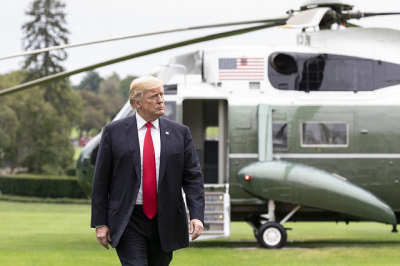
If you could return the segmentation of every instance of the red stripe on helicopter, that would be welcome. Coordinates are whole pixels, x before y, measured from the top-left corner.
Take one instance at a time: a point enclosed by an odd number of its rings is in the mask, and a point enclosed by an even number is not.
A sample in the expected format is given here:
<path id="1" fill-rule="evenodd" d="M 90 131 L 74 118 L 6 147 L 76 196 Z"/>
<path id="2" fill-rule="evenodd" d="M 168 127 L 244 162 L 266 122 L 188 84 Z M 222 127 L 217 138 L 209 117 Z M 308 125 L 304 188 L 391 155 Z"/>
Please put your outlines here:
<path id="1" fill-rule="evenodd" d="M 219 58 L 219 80 L 264 80 L 265 70 L 264 58 L 245 58 Z"/>

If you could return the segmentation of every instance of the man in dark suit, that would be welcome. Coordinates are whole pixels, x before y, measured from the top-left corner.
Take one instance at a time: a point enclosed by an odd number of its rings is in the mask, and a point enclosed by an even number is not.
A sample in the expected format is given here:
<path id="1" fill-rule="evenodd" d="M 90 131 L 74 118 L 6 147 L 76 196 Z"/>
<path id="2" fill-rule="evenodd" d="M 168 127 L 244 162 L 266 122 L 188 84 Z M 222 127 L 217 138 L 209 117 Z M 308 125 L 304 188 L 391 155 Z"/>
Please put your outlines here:
<path id="1" fill-rule="evenodd" d="M 190 231 L 193 240 L 202 234 L 205 203 L 203 178 L 189 128 L 181 124 L 161 117 L 165 112 L 163 82 L 155 77 L 142 77 L 134 80 L 130 87 L 130 104 L 137 114 L 112 122 L 104 127 L 97 156 L 92 192 L 92 210 L 91 227 L 96 228 L 96 235 L 99 243 L 108 249 L 108 241 L 116 250 L 122 265 L 168 265 L 172 258 L 172 251 L 189 246 L 188 222 L 182 190 L 185 194 L 190 216 Z"/>

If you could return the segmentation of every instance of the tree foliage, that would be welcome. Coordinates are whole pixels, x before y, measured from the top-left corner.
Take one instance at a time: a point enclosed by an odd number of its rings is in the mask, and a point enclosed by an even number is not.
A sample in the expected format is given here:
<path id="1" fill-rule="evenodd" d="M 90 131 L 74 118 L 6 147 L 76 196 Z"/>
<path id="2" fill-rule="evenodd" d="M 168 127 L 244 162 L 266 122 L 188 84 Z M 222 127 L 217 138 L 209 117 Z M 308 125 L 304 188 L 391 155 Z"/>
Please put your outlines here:
<path id="1" fill-rule="evenodd" d="M 103 96 L 90 91 L 82 90 L 80 92 L 81 96 L 85 102 L 84 109 L 83 114 L 84 112 L 84 122 L 81 128 L 81 132 L 84 131 L 88 132 L 92 130 L 99 132 L 102 127 L 107 123 L 109 110 L 107 98 Z"/>
<path id="2" fill-rule="evenodd" d="M 69 123 L 67 117 L 59 115 L 59 110 L 64 108 L 63 103 L 71 101 L 79 102 L 84 111 L 80 111 L 84 118 L 84 123 L 76 127 L 82 132 L 99 132 L 104 125 L 109 122 L 128 99 L 127 93 L 131 82 L 135 77 L 129 76 L 121 80 L 116 73 L 109 77 L 100 79 L 98 93 L 85 89 L 77 91 L 73 94 L 59 94 L 64 98 L 58 98 L 56 106 L 44 99 L 44 89 L 39 87 L 0 98 L 0 164 L 2 160 L 13 169 L 17 167 L 28 167 L 31 172 L 51 174 L 62 174 L 72 161 L 73 151 L 68 139 L 70 129 L 64 125 Z M 5 75 L 0 75 L 0 89 L 6 88 L 22 82 L 28 74 L 23 71 L 16 71 Z M 88 81 L 84 78 L 78 88 L 88 88 L 81 85 Z M 62 91 L 61 86 L 54 89 Z M 93 73 L 89 76 L 99 76 Z"/>
<path id="3" fill-rule="evenodd" d="M 23 46 L 24 50 L 42 49 L 47 47 L 63 45 L 68 43 L 67 33 L 69 33 L 65 25 L 66 21 L 64 12 L 65 4 L 58 0 L 34 0 L 30 6 L 29 10 L 25 14 L 29 16 L 31 20 L 23 25 L 22 28 L 24 33 Z M 24 63 L 24 68 L 29 70 L 28 79 L 34 79 L 50 75 L 65 70 L 60 63 L 67 58 L 67 54 L 63 49 L 32 55 L 28 55 Z"/>
<path id="4" fill-rule="evenodd" d="M 77 88 L 80 89 L 80 95 L 85 102 L 84 107 L 84 122 L 80 132 L 84 131 L 87 132 L 92 131 L 99 132 L 102 127 L 111 120 L 123 105 L 129 98 L 129 86 L 135 76 L 129 76 L 121 81 L 119 77 L 116 73 L 105 79 L 101 79 L 98 88 L 98 93 L 94 92 L 87 84 L 94 84 L 90 79 L 95 79 L 98 75 L 96 72 L 92 73 L 88 72 Z M 127 89 L 123 88 L 127 85 Z"/>
<path id="5" fill-rule="evenodd" d="M 30 172 L 49 174 L 63 174 L 72 163 L 73 149 L 69 142 L 69 138 L 72 128 L 79 128 L 86 131 L 95 129 L 100 130 L 116 113 L 129 98 L 129 85 L 134 77 L 130 76 L 121 81 L 118 75 L 114 74 L 106 79 L 102 79 L 96 71 L 90 71 L 78 87 L 78 91 L 73 90 L 68 79 L 63 79 L 47 83 L 28 90 L 16 93 L 0 98 L 0 166 L 8 166 L 12 169 L 19 167 L 27 167 Z M 22 28 L 24 32 L 23 46 L 25 50 L 41 49 L 46 47 L 62 45 L 68 43 L 65 13 L 64 11 L 65 5 L 61 0 L 33 0 L 26 14 L 30 19 Z M 59 50 L 29 56 L 25 59 L 23 71 L 17 71 L 0 76 L 0 89 L 8 88 L 28 80 L 35 79 L 60 72 L 64 70 L 62 63 L 67 57 L 66 51 Z"/>
<path id="6" fill-rule="evenodd" d="M 62 174 L 72 161 L 73 149 L 69 143 L 69 133 L 63 125 L 63 120 L 59 118 L 57 111 L 50 103 L 45 101 L 43 97 L 44 90 L 36 87 L 26 92 L 20 92 L 0 98 L 0 122 L 1 134 L 6 137 L 1 143 L 0 149 L 3 153 L 3 161 L 13 170 L 19 167 L 28 167 L 29 171 L 33 172 L 51 174 Z M 19 78 L 20 82 L 25 78 L 26 73 L 19 71 L 4 75 L 0 75 L 0 89 L 8 87 L 15 82 L 14 80 Z"/>
<path id="7" fill-rule="evenodd" d="M 96 71 L 88 71 L 77 88 L 79 90 L 83 90 L 90 91 L 96 93 L 98 93 L 100 84 L 102 80 L 102 79 Z"/>
<path id="8" fill-rule="evenodd" d="M 68 43 L 66 23 L 64 9 L 66 5 L 59 0 L 34 0 L 31 4 L 29 10 L 25 13 L 32 19 L 26 23 L 22 27 L 24 34 L 23 45 L 25 50 L 32 49 L 38 49 L 66 44 Z M 74 126 L 80 125 L 83 121 L 81 110 L 82 110 L 82 102 L 78 94 L 72 90 L 70 83 L 67 79 L 50 82 L 39 87 L 44 89 L 44 99 L 51 104 L 57 111 L 59 117 L 63 122 L 63 127 L 70 130 Z M 65 50 L 56 50 L 38 54 L 27 56 L 24 63 L 24 67 L 28 72 L 28 79 L 35 79 L 60 72 L 65 69 L 61 64 L 67 57 Z"/>
<path id="9" fill-rule="evenodd" d="M 120 91 L 122 92 L 122 96 L 126 99 L 129 99 L 130 91 L 130 85 L 133 80 L 139 77 L 136 76 L 128 75 L 128 76 L 120 81 Z"/>
<path id="10" fill-rule="evenodd" d="M 83 121 L 82 110 L 83 102 L 79 94 L 72 89 L 68 79 L 54 81 L 37 87 L 0 98 L 0 137 L 2 137 L 0 152 L 3 165 L 9 166 L 12 170 L 18 167 L 27 167 L 30 172 L 50 174 L 63 174 L 67 168 L 71 166 L 74 152 L 73 148 L 70 144 L 69 139 L 72 128 L 80 125 Z M 23 45 L 25 49 L 37 49 L 65 44 L 68 42 L 65 15 L 64 11 L 65 5 L 59 0 L 34 0 L 26 13 L 30 19 L 22 28 L 24 33 Z M 68 57 L 65 51 L 60 50 L 27 56 L 24 65 L 25 71 L 18 71 L 4 75 L 0 75 L 0 88 L 11 87 L 24 81 L 38 78 L 59 72 L 65 69 L 60 63 Z"/>

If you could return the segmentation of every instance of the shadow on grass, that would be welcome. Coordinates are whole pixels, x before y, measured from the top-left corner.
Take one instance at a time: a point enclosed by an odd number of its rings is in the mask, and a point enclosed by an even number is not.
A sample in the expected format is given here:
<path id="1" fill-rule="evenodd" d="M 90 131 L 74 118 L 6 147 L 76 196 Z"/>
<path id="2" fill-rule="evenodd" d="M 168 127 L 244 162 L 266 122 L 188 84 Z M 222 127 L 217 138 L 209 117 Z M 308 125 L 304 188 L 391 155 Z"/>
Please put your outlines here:
<path id="1" fill-rule="evenodd" d="M 392 240 L 388 240 L 386 241 L 382 240 L 378 241 L 374 240 L 366 241 L 368 240 L 357 240 L 353 239 L 349 240 L 342 240 L 320 239 L 318 240 L 296 241 L 287 242 L 285 247 L 290 248 L 348 248 L 352 247 L 367 248 L 372 247 L 376 248 L 389 247 L 394 247 L 398 246 L 400 249 L 400 238 L 398 241 Z"/>
<path id="2" fill-rule="evenodd" d="M 400 247 L 400 239 L 397 241 L 392 240 L 384 241 L 370 241 L 360 240 L 358 241 L 353 239 L 351 240 L 318 240 L 296 241 L 288 241 L 284 248 L 287 249 L 311 249 L 334 248 L 349 248 L 353 247 L 360 248 L 369 248 L 371 247 L 376 248 L 389 247 L 391 248 L 396 247 Z M 262 249 L 262 248 L 257 241 L 241 240 L 231 240 L 217 241 L 213 241 L 191 242 L 191 248 L 217 248 L 240 249 Z"/>
<path id="3" fill-rule="evenodd" d="M 255 241 L 242 240 L 214 240 L 210 241 L 192 242 L 191 242 L 190 246 L 192 247 L 190 248 L 213 248 L 217 247 L 224 248 L 258 248 L 260 247 L 257 241 L 253 240 Z"/>

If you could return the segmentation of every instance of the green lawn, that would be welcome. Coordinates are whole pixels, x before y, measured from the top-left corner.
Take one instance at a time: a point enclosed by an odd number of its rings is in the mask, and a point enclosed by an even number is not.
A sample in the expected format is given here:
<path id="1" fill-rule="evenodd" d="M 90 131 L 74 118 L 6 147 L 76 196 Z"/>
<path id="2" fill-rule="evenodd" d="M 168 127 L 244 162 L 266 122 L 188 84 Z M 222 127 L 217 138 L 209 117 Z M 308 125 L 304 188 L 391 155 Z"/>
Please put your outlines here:
<path id="1" fill-rule="evenodd" d="M 400 234 L 392 234 L 390 226 L 376 223 L 351 223 L 350 225 L 330 223 L 288 223 L 284 226 L 294 229 L 288 232 L 288 243 L 284 249 L 278 250 L 271 250 L 261 249 L 255 241 L 250 227 L 244 223 L 231 223 L 232 236 L 227 239 L 193 243 L 192 247 L 174 252 L 174 258 L 171 265 L 317 265 L 400 265 Z M 19 203 L 0 201 L 0 265 L 120 265 L 114 249 L 107 251 L 98 244 L 95 238 L 94 230 L 89 228 L 90 218 L 90 205 L 27 203 Z"/>

